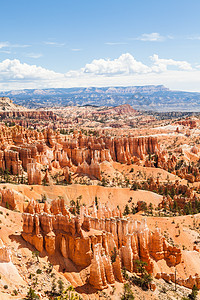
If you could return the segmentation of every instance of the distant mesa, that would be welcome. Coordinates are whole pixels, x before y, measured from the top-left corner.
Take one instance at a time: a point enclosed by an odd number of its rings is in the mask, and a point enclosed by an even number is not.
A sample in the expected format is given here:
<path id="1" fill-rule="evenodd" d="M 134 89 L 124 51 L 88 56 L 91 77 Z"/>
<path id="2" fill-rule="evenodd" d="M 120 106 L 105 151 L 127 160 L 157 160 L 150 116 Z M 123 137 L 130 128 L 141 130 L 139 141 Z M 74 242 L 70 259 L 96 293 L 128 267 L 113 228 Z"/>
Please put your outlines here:
<path id="1" fill-rule="evenodd" d="M 13 100 L 14 103 L 24 106 L 27 108 L 39 108 L 50 107 L 48 108 L 67 106 L 89 106 L 93 107 L 100 106 L 110 106 L 114 107 L 126 104 L 128 104 L 137 110 L 164 111 L 200 111 L 200 93 L 193 92 L 173 91 L 162 85 L 148 85 L 146 86 L 110 87 L 64 88 L 36 89 L 13 90 L 11 91 L 2 92 L 2 96 L 9 97 Z"/>

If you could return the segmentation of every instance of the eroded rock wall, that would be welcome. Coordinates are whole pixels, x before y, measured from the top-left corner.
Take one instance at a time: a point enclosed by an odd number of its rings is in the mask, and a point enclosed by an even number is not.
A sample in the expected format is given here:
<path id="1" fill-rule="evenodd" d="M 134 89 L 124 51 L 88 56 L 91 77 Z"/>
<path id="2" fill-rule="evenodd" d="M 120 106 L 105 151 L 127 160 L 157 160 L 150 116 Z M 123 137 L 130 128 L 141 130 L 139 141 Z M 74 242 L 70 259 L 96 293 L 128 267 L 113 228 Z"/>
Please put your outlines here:
<path id="1" fill-rule="evenodd" d="M 119 209 L 111 209 L 106 205 L 97 207 L 93 203 L 93 208 L 88 212 L 87 207 L 82 207 L 80 211 L 80 215 L 74 216 L 70 214 L 70 210 L 66 207 L 63 199 L 53 200 L 51 207 L 46 203 L 42 206 L 33 201 L 30 202 L 23 216 L 23 228 L 22 237 L 34 246 L 41 252 L 45 249 L 49 255 L 54 255 L 58 251 L 65 257 L 69 258 L 77 265 L 83 268 L 90 266 L 90 270 L 89 281 L 95 288 L 100 289 L 106 288 L 108 283 L 112 284 L 116 280 L 123 281 L 121 270 L 122 265 L 130 272 L 137 271 L 135 260 L 139 259 L 148 263 L 146 268 L 149 273 L 153 273 L 154 265 L 154 261 L 164 259 L 169 266 L 175 266 L 181 262 L 181 250 L 170 245 L 161 234 L 158 228 L 152 233 L 147 226 L 145 218 L 140 222 L 135 220 L 123 218 Z"/>

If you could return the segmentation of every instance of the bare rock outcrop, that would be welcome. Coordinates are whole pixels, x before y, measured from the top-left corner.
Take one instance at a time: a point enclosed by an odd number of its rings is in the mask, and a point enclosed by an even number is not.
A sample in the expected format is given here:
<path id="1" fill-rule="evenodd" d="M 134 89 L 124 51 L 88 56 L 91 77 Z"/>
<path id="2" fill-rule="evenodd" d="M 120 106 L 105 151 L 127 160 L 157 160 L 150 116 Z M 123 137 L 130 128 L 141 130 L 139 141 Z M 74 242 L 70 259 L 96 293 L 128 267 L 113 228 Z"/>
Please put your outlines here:
<path id="1" fill-rule="evenodd" d="M 7 263 L 11 261 L 11 250 L 7 247 L 6 247 L 1 239 L 0 240 L 0 262 L 7 262 Z"/>
<path id="2" fill-rule="evenodd" d="M 200 276 L 197 274 L 196 274 L 193 276 L 190 275 L 189 277 L 185 279 L 179 278 L 175 278 L 175 274 L 173 273 L 168 274 L 163 272 L 161 273 L 157 273 L 155 277 L 158 279 L 162 279 L 161 278 L 170 283 L 171 282 L 175 282 L 175 279 L 178 285 L 183 286 L 187 288 L 192 289 L 195 284 L 198 290 L 199 288 L 200 290 Z"/>

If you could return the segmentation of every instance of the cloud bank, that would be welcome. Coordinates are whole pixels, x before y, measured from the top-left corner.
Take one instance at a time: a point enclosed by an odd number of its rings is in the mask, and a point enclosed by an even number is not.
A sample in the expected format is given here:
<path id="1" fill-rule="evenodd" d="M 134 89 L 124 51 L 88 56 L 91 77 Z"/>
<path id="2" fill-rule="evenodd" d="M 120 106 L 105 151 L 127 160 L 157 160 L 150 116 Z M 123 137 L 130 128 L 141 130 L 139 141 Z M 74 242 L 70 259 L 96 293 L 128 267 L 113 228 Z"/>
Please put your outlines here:
<path id="1" fill-rule="evenodd" d="M 98 59 L 100 60 L 93 60 L 92 63 L 86 65 L 82 70 L 84 73 L 88 73 L 98 75 L 109 75 L 107 76 L 114 75 L 120 75 L 118 74 L 128 75 L 132 74 L 137 73 L 141 74 L 150 72 L 150 68 L 145 65 L 141 62 L 140 61 L 136 61 L 134 57 L 131 54 L 127 53 L 126 54 L 122 54 L 119 58 L 112 60 Z"/>
<path id="2" fill-rule="evenodd" d="M 23 63 L 17 59 L 12 60 L 7 59 L 0 62 L 0 90 L 5 90 L 31 88 L 48 88 L 59 87 L 61 88 L 85 86 L 121 86 L 136 85 L 159 84 L 163 84 L 170 88 L 174 89 L 196 91 L 200 91 L 200 71 L 199 66 L 192 66 L 189 62 L 185 61 L 176 60 L 169 58 L 161 58 L 156 54 L 150 57 L 148 65 L 135 59 L 130 53 L 125 53 L 114 59 L 96 59 L 89 63 L 79 70 L 72 70 L 65 73 L 59 73 L 39 66 Z"/>

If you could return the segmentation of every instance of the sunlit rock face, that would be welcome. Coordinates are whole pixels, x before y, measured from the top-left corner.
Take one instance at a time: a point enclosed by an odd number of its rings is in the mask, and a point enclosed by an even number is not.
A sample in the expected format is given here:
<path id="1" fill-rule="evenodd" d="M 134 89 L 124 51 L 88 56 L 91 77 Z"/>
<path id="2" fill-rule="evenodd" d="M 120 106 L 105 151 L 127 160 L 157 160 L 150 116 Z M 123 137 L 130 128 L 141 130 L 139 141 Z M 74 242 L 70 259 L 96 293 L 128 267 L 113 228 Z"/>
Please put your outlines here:
<path id="1" fill-rule="evenodd" d="M 98 289 L 102 289 L 106 288 L 108 284 L 112 284 L 116 280 L 123 282 L 123 278 L 121 272 L 121 266 L 125 267 L 128 271 L 132 272 L 136 271 L 135 260 L 140 259 L 148 264 L 146 268 L 149 273 L 153 273 L 154 265 L 154 261 L 164 259 L 169 266 L 175 266 L 181 262 L 181 250 L 170 245 L 161 234 L 157 227 L 154 232 L 149 230 L 145 218 L 141 222 L 130 219 L 122 218 L 121 212 L 118 208 L 112 210 L 108 204 L 103 206 L 99 203 L 98 208 L 93 204 L 89 211 L 87 207 L 81 206 L 80 211 L 80 215 L 75 216 L 71 215 L 70 210 L 66 207 L 63 199 L 53 200 L 50 207 L 46 202 L 43 206 L 33 201 L 30 202 L 23 216 L 23 228 L 22 237 L 36 248 L 40 252 L 47 251 L 48 255 L 55 255 L 58 250 L 64 258 L 69 258 L 77 265 L 84 268 L 90 266 L 89 283 Z"/>
<path id="2" fill-rule="evenodd" d="M 49 179 L 41 175 L 42 165 L 50 169 L 54 168 L 59 170 L 62 169 L 67 182 L 69 178 L 66 167 L 71 168 L 73 165 L 77 167 L 76 173 L 86 175 L 94 179 L 101 180 L 101 169 L 100 164 L 105 161 L 111 162 L 114 161 L 122 163 L 131 164 L 132 161 L 136 162 L 144 159 L 147 154 L 152 154 L 159 153 L 159 147 L 157 138 L 153 137 L 114 137 L 102 135 L 100 136 L 88 136 L 78 132 L 67 136 L 61 135 L 59 131 L 56 132 L 49 128 L 45 129 L 41 132 L 34 130 L 29 130 L 17 125 L 9 128 L 2 126 L 0 134 L 0 140 L 1 144 L 0 151 L 0 166 L 3 170 L 7 169 L 12 175 L 22 175 L 23 171 L 27 172 L 28 180 L 28 184 L 41 184 L 43 180 Z"/>

